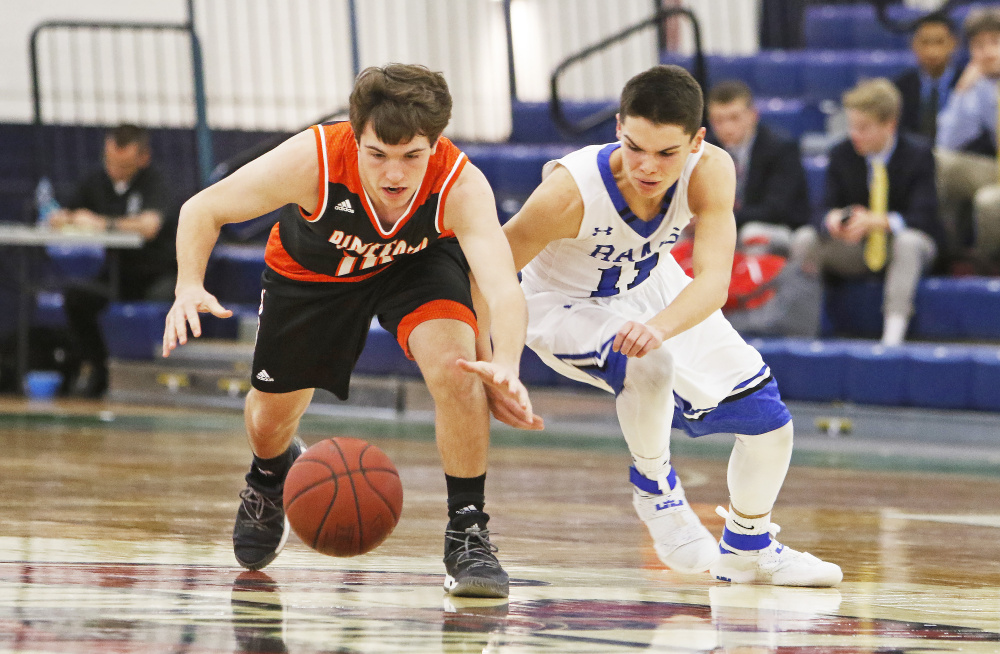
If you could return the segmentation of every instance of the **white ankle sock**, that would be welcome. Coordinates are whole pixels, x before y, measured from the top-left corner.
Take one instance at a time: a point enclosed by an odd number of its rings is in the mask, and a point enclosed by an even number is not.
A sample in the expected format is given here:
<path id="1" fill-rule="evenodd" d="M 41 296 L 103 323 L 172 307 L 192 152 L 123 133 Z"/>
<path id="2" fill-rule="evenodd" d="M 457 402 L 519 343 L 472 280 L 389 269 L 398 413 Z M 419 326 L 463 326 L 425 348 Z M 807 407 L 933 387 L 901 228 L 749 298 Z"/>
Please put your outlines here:
<path id="1" fill-rule="evenodd" d="M 892 313 L 894 314 L 887 314 L 884 318 L 884 327 L 881 342 L 882 345 L 891 347 L 900 345 L 904 340 L 908 325 L 909 320 L 906 315 Z"/>

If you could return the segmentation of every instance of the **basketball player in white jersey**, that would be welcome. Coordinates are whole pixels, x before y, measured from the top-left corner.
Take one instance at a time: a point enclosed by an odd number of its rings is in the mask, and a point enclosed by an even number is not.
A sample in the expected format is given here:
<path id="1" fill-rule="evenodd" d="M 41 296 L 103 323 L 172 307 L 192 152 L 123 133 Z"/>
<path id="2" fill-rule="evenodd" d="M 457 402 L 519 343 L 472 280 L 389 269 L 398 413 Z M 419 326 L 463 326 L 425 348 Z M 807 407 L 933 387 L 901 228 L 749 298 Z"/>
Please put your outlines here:
<path id="1" fill-rule="evenodd" d="M 791 418 L 759 353 L 743 341 L 720 313 L 728 292 L 736 235 L 733 212 L 735 177 L 733 162 L 725 151 L 704 142 L 702 88 L 684 69 L 675 66 L 657 66 L 632 78 L 623 89 L 617 127 L 618 143 L 586 147 L 544 167 L 543 181 L 505 228 L 529 305 L 528 345 L 551 367 L 565 376 L 614 392 L 620 424 L 632 456 L 633 505 L 652 535 L 659 558 L 677 572 L 709 572 L 723 581 L 799 586 L 833 586 L 843 579 L 840 567 L 782 545 L 773 538 L 778 528 L 770 522 L 771 512 L 790 463 L 793 433 Z M 728 470 L 730 510 L 717 509 L 727 520 L 721 541 L 717 543 L 690 507 L 670 461 L 669 440 L 672 425 L 694 437 L 712 433 L 737 434 Z M 694 222 L 694 279 L 687 277 L 668 251 L 689 222 Z M 494 415 L 504 420 L 502 401 L 495 400 Z"/>

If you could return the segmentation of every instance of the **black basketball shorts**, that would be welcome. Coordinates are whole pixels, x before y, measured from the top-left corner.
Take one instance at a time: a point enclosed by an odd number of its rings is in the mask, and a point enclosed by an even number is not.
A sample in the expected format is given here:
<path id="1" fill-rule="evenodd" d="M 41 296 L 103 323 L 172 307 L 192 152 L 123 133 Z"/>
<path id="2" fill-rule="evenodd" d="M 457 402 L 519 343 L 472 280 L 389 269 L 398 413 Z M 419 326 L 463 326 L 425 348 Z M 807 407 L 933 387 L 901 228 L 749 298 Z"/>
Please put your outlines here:
<path id="1" fill-rule="evenodd" d="M 441 318 L 459 319 L 478 331 L 471 296 L 467 263 L 456 240 L 449 239 L 398 261 L 369 279 L 352 282 L 305 282 L 288 279 L 267 268 L 262 275 L 263 289 L 252 369 L 251 384 L 260 391 L 278 393 L 310 388 L 325 388 L 341 399 L 347 399 L 351 373 L 363 349 L 373 317 L 377 317 L 381 326 L 394 335 L 408 356 L 407 340 L 413 327 L 427 320 Z"/>

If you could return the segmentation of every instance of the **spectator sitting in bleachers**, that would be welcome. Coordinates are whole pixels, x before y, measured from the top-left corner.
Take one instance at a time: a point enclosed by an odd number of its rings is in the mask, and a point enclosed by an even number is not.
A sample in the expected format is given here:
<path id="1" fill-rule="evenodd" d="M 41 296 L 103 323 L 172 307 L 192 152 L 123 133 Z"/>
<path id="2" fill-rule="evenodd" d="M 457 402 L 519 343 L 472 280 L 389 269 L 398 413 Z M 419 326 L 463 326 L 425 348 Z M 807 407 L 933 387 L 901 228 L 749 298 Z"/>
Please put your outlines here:
<path id="1" fill-rule="evenodd" d="M 138 250 L 123 250 L 118 253 L 118 288 L 110 288 L 112 279 L 107 259 L 94 281 L 72 285 L 64 290 L 64 305 L 72 342 L 86 374 L 69 384 L 69 389 L 87 397 L 102 397 L 108 386 L 107 350 L 98 320 L 100 312 L 107 306 L 110 297 L 126 300 L 172 300 L 175 281 L 173 229 L 165 228 L 169 199 L 162 177 L 150 165 L 151 153 L 149 135 L 145 129 L 129 124 L 124 124 L 108 131 L 105 138 L 103 167 L 82 178 L 67 208 L 49 218 L 53 227 L 74 226 L 83 229 L 104 231 L 113 230 L 136 232 L 144 238 L 144 245 Z"/>
<path id="2" fill-rule="evenodd" d="M 962 254 L 964 249 L 971 244 L 970 258 L 976 272 L 997 273 L 1000 262 L 1000 189 L 997 158 L 998 84 L 1000 80 L 1000 7 L 972 10 L 965 19 L 964 30 L 970 52 L 970 61 L 961 75 L 947 104 L 939 116 L 936 149 L 942 218 L 946 231 L 949 254 Z M 968 219 L 971 208 L 971 226 Z"/>
<path id="3" fill-rule="evenodd" d="M 911 42 L 911 48 L 917 60 L 917 65 L 909 69 L 897 78 L 895 82 L 902 95 L 902 107 L 899 127 L 925 136 L 933 143 L 936 137 L 938 112 L 946 105 L 951 92 L 958 79 L 958 71 L 953 58 L 957 44 L 955 25 L 945 12 L 933 12 L 923 17 L 916 23 Z"/>
<path id="4" fill-rule="evenodd" d="M 826 214 L 796 232 L 793 238 L 791 264 L 818 280 L 820 272 L 848 277 L 885 273 L 882 344 L 893 346 L 903 342 L 913 309 L 915 292 L 921 276 L 934 260 L 941 236 L 934 179 L 935 164 L 932 149 L 923 138 L 897 131 L 901 102 L 899 90 L 888 79 L 879 78 L 862 82 L 845 94 L 843 100 L 848 122 L 849 138 L 833 147 L 829 155 L 825 197 Z"/>
<path id="5" fill-rule="evenodd" d="M 744 250 L 756 248 L 786 256 L 793 230 L 807 223 L 809 202 L 805 175 L 797 142 L 778 135 L 760 122 L 750 88 L 741 81 L 727 80 L 713 86 L 708 95 L 708 116 L 711 130 L 707 140 L 726 149 L 734 161 L 737 177 L 735 208 L 734 212 L 738 230 L 739 247 Z"/>

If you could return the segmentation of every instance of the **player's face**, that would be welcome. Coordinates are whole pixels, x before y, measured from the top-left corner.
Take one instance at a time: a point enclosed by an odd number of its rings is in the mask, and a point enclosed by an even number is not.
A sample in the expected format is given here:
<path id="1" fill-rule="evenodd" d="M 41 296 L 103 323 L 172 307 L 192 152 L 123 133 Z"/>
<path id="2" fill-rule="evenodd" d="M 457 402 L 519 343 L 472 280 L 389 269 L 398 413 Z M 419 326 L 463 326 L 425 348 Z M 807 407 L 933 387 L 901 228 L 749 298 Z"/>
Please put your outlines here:
<path id="1" fill-rule="evenodd" d="M 737 99 L 728 103 L 710 103 L 708 109 L 708 118 L 713 130 L 724 147 L 729 148 L 742 144 L 752 135 L 757 126 L 758 116 L 754 107 L 744 99 Z"/>
<path id="2" fill-rule="evenodd" d="M 921 69 L 935 76 L 939 76 L 947 66 L 956 46 L 956 40 L 945 24 L 937 23 L 925 23 L 914 34 L 912 42 L 912 48 Z"/>
<path id="3" fill-rule="evenodd" d="M 656 124 L 644 118 L 628 116 L 618 121 L 617 135 L 622 145 L 620 149 L 623 168 L 628 184 L 643 197 L 652 198 L 663 195 L 679 178 L 689 155 L 700 147 L 705 133 L 704 127 L 693 136 L 685 133 L 681 126 L 670 124 Z"/>
<path id="4" fill-rule="evenodd" d="M 426 172 L 430 157 L 436 147 L 436 142 L 432 147 L 426 136 L 418 135 L 408 142 L 391 145 L 385 144 L 377 136 L 369 123 L 359 139 L 359 170 L 363 186 L 371 199 L 383 209 L 396 209 L 407 206 L 414 194 L 418 191 Z"/>
<path id="5" fill-rule="evenodd" d="M 994 31 L 985 31 L 979 33 L 970 40 L 969 47 L 971 61 L 978 65 L 983 74 L 989 77 L 1000 77 L 1000 32 Z"/>
<path id="6" fill-rule="evenodd" d="M 872 155 L 883 151 L 889 144 L 896 131 L 897 121 L 892 120 L 884 122 L 879 121 L 876 117 L 868 113 L 854 109 L 848 109 L 846 113 L 849 137 L 856 152 L 862 156 Z"/>

